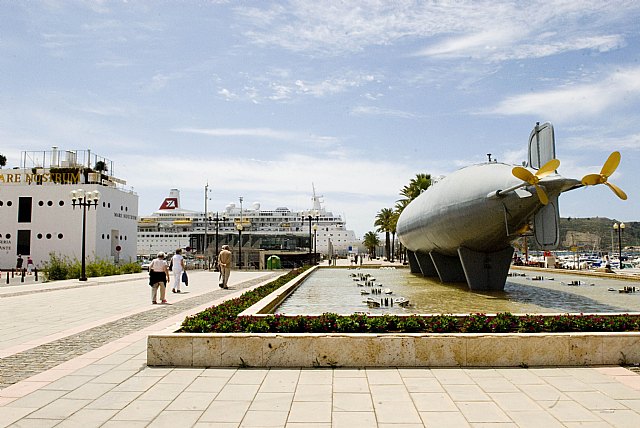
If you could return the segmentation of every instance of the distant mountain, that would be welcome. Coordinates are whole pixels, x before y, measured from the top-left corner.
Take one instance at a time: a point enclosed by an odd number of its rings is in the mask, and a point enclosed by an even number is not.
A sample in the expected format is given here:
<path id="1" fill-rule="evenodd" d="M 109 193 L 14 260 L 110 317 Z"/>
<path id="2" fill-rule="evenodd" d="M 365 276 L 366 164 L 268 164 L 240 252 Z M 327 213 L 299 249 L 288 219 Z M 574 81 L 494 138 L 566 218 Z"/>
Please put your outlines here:
<path id="1" fill-rule="evenodd" d="M 577 246 L 582 251 L 586 251 L 594 249 L 607 252 L 611 251 L 613 245 L 614 253 L 618 252 L 618 232 L 613 229 L 613 223 L 621 224 L 619 220 L 598 217 L 592 218 L 560 218 L 560 245 L 559 249 L 569 249 L 573 246 Z M 627 222 L 622 235 L 622 247 L 640 246 L 640 222 Z"/>

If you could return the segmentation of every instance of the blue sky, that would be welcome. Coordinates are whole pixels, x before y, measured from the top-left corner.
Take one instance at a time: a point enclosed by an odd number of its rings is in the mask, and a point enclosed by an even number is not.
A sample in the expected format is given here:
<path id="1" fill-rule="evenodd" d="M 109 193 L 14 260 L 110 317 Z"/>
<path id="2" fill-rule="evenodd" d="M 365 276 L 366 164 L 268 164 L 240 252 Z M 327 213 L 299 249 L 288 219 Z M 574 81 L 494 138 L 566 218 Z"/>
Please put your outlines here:
<path id="1" fill-rule="evenodd" d="M 140 216 L 155 211 L 170 188 L 180 188 L 183 208 L 203 209 L 205 183 L 211 186 L 209 210 L 221 210 L 242 195 L 246 204 L 258 200 L 265 209 L 286 206 L 296 211 L 311 207 L 312 182 L 332 212 L 342 214 L 359 236 L 372 229 L 375 215 L 381 208 L 394 206 L 400 189 L 418 172 L 444 176 L 463 166 L 484 161 L 488 152 L 500 161 L 518 164 L 525 159 L 528 135 L 536 122 L 553 122 L 561 175 L 578 178 L 599 170 L 611 151 L 620 150 L 623 162 L 610 180 L 626 191 L 630 199 L 621 202 L 604 186 L 575 190 L 560 197 L 562 217 L 607 217 L 627 221 L 639 221 L 640 99 L 640 1 L 457 1 L 453 2 L 379 1 L 45 1 L 0 1 L 0 152 L 9 158 L 7 168 L 18 164 L 22 150 L 88 149 L 115 162 L 115 175 L 125 179 L 139 195 Z"/>

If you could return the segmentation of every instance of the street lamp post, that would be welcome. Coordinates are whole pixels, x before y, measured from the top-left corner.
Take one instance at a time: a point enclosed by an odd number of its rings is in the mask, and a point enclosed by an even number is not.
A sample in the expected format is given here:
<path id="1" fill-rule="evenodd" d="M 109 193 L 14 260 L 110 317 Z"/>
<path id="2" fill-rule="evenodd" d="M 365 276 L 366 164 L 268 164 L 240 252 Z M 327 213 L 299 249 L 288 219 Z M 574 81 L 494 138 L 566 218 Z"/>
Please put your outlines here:
<path id="1" fill-rule="evenodd" d="M 79 279 L 81 281 L 87 281 L 86 272 L 86 213 L 87 207 L 93 207 L 97 209 L 98 202 L 101 196 L 99 191 L 85 192 L 82 188 L 71 192 L 70 194 L 73 208 L 80 205 L 82 208 L 82 234 L 81 257 L 81 275 Z"/>
<path id="2" fill-rule="evenodd" d="M 209 193 L 210 191 L 208 181 L 204 188 L 204 217 L 205 221 L 204 230 L 204 234 L 203 253 L 205 256 L 208 270 L 210 267 L 208 250 L 208 219 L 207 204 L 208 206 Z"/>
<path id="3" fill-rule="evenodd" d="M 314 237 L 313 241 L 314 251 L 313 249 L 314 257 L 314 264 L 317 264 L 316 260 L 317 254 L 317 229 L 318 231 L 317 216 L 316 219 L 316 224 L 313 225 Z"/>
<path id="4" fill-rule="evenodd" d="M 613 230 L 617 232 L 618 236 L 619 258 L 619 268 L 622 269 L 624 268 L 622 261 L 622 253 L 621 255 L 622 247 L 622 232 L 623 234 L 625 228 L 625 224 L 621 222 L 620 224 L 616 223 L 613 224 Z"/>
<path id="5" fill-rule="evenodd" d="M 311 266 L 312 262 L 312 249 L 313 245 L 312 232 L 312 221 L 313 217 L 312 215 L 308 215 L 307 217 L 309 221 L 309 263 Z"/>
<path id="6" fill-rule="evenodd" d="M 239 255 L 239 269 L 242 269 L 242 242 L 243 214 L 243 207 L 242 205 L 243 201 L 243 197 L 241 196 L 239 197 L 240 207 L 240 221 L 237 227 L 239 236 L 239 245 L 238 243 L 239 249 L 238 253 Z"/>
<path id="7" fill-rule="evenodd" d="M 222 218 L 219 217 L 219 213 L 217 211 L 216 214 L 215 218 L 209 218 L 209 221 L 214 221 L 215 223 L 215 250 L 216 252 L 214 258 L 214 271 L 218 271 L 219 269 L 217 263 L 217 259 L 219 252 L 219 222 L 221 221 L 223 222 L 227 220 L 227 218 L 223 216 Z"/>

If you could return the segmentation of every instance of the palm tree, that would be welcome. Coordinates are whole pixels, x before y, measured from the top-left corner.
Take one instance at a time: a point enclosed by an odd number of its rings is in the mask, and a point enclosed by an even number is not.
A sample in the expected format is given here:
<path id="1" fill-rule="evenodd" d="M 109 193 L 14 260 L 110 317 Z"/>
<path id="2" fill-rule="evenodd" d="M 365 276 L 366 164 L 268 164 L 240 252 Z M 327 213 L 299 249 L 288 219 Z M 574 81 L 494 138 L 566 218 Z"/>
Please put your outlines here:
<path id="1" fill-rule="evenodd" d="M 395 258 L 395 238 L 397 226 L 397 222 L 400 214 L 397 210 L 392 210 L 392 215 L 390 223 L 390 229 L 392 241 L 391 244 L 391 257 L 390 261 L 393 262 Z"/>
<path id="2" fill-rule="evenodd" d="M 400 193 L 404 198 L 397 202 L 405 201 L 403 208 L 410 202 L 419 196 L 426 189 L 431 186 L 432 182 L 430 174 L 418 173 L 415 178 L 411 179 L 409 185 L 404 186 Z"/>
<path id="3" fill-rule="evenodd" d="M 393 209 L 389 208 L 384 208 L 376 215 L 376 219 L 373 225 L 378 227 L 377 230 L 385 233 L 385 255 L 387 260 L 391 261 L 390 252 L 390 231 L 394 228 L 393 223 L 394 213 Z"/>
<path id="4" fill-rule="evenodd" d="M 375 250 L 380 243 L 379 239 L 376 233 L 372 231 L 365 233 L 364 237 L 363 238 L 363 243 L 365 247 L 368 251 L 370 256 L 373 257 L 375 256 Z"/>
<path id="5" fill-rule="evenodd" d="M 415 175 L 417 176 L 411 179 L 409 184 L 405 186 L 401 189 L 400 194 L 403 198 L 398 200 L 396 203 L 394 212 L 395 218 L 392 231 L 395 235 L 397 220 L 404 209 L 409 203 L 415 199 L 432 184 L 431 175 L 429 174 L 420 173 Z M 400 251 L 400 255 L 404 253 L 404 251 Z"/>

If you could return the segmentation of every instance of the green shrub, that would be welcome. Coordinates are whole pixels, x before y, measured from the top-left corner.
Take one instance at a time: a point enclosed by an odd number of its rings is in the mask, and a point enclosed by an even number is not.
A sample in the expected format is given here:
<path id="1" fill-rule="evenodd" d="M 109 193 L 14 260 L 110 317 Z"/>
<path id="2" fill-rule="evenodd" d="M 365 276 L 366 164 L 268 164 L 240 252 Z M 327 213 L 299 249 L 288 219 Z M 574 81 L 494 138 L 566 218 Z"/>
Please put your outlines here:
<path id="1" fill-rule="evenodd" d="M 49 256 L 49 261 L 45 262 L 42 270 L 47 280 L 55 280 L 76 279 L 81 277 L 81 261 L 75 259 L 71 259 L 67 256 L 60 256 L 52 252 Z M 88 260 L 85 265 L 85 272 L 87 277 L 98 277 L 142 272 L 139 264 L 134 262 L 130 262 L 117 265 L 107 260 L 98 259 L 96 260 Z"/>

